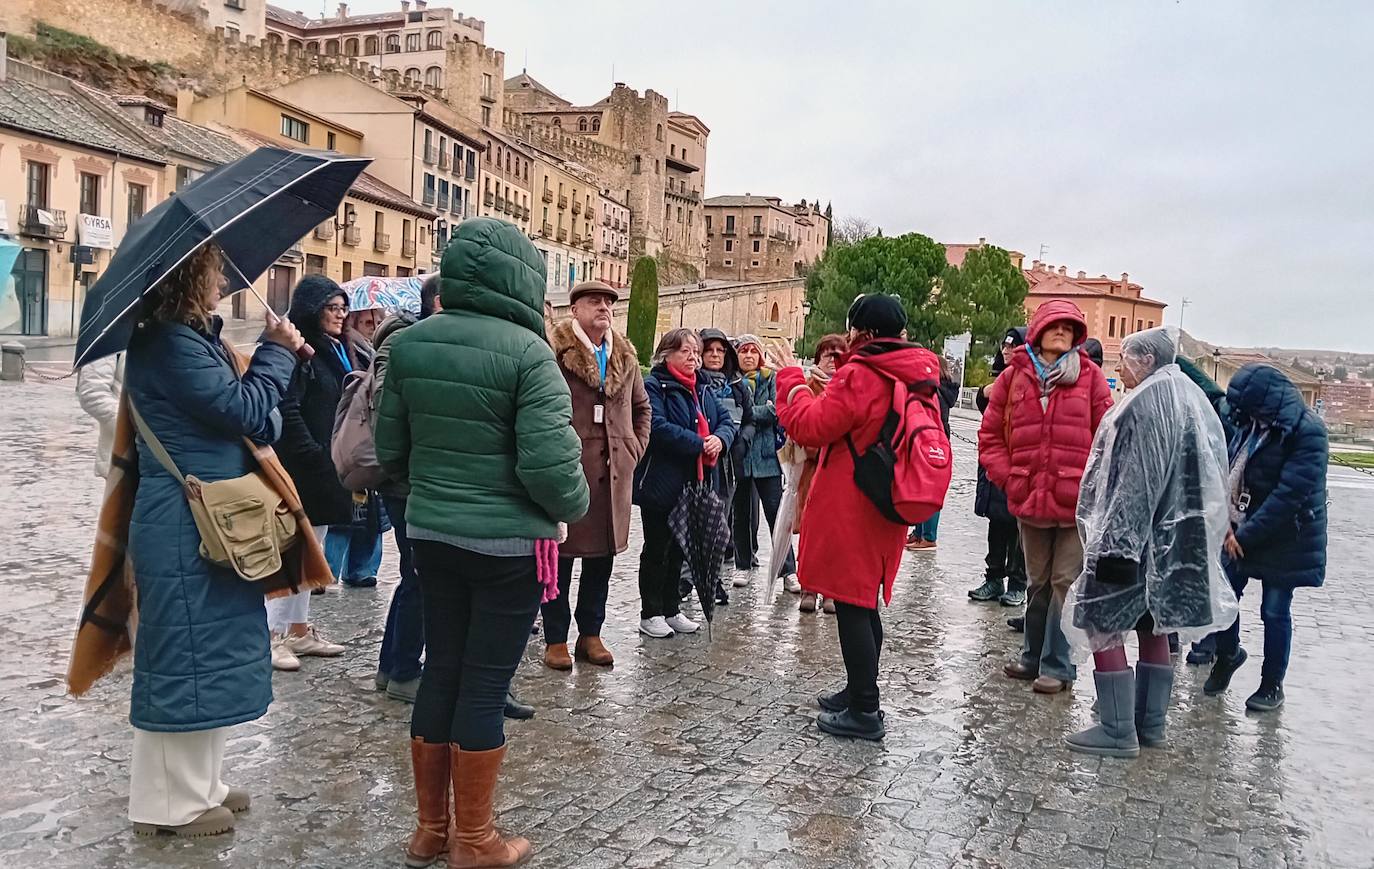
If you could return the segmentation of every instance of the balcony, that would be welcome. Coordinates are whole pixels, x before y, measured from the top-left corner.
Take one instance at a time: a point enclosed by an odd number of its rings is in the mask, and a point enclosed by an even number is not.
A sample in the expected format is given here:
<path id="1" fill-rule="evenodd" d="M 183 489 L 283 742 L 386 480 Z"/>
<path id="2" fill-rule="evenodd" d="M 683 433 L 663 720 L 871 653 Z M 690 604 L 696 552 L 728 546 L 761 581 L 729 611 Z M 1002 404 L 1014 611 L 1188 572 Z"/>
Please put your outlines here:
<path id="1" fill-rule="evenodd" d="M 483 203 L 485 207 L 493 207 L 495 202 L 494 194 L 490 191 L 484 192 Z"/>
<path id="2" fill-rule="evenodd" d="M 612 217 L 608 214 L 604 214 L 602 221 L 602 225 L 606 227 L 612 227 Z"/>
<path id="3" fill-rule="evenodd" d="M 33 237 L 56 239 L 64 238 L 68 228 L 65 211 L 58 209 L 41 209 L 33 205 L 22 205 L 19 210 L 20 234 Z"/>
<path id="4" fill-rule="evenodd" d="M 664 167 L 687 173 L 697 172 L 700 171 L 700 167 L 688 161 L 680 155 L 670 154 L 665 159 Z"/>
<path id="5" fill-rule="evenodd" d="M 614 221 L 612 225 L 614 230 L 621 231 L 628 227 L 626 223 L 622 223 L 621 219 L 617 217 Z"/>
<path id="6" fill-rule="evenodd" d="M 447 171 L 450 167 L 450 154 L 446 151 L 441 151 L 438 156 L 438 168 L 442 171 Z"/>
<path id="7" fill-rule="evenodd" d="M 765 235 L 765 231 L 759 226 L 756 226 L 749 230 L 749 237 L 762 237 Z"/>
<path id="8" fill-rule="evenodd" d="M 735 229 L 730 227 L 725 228 L 727 229 L 722 230 L 721 235 L 725 237 L 734 237 L 738 234 Z"/>
<path id="9" fill-rule="evenodd" d="M 450 201 L 449 194 L 443 193 L 437 197 L 437 208 L 440 211 L 444 211 L 448 210 Z M 435 202 L 425 203 L 432 206 L 436 204 Z"/>
<path id="10" fill-rule="evenodd" d="M 591 251 L 593 248 L 593 239 L 589 236 L 588 236 L 581 239 L 581 247 L 586 250 Z"/>
<path id="11" fill-rule="evenodd" d="M 374 250 L 377 252 L 386 252 L 390 250 L 391 244 L 389 235 L 381 232 L 374 233 Z"/>
<path id="12" fill-rule="evenodd" d="M 614 248 L 608 243 L 603 243 L 602 248 L 602 254 L 607 256 L 612 255 Z"/>
<path id="13" fill-rule="evenodd" d="M 423 159 L 426 164 L 432 165 L 436 163 L 438 159 L 438 152 L 436 147 L 432 145 L 425 147 Z"/>
<path id="14" fill-rule="evenodd" d="M 499 212 L 504 210 L 506 206 L 506 202 L 505 198 L 501 196 L 497 196 L 495 199 L 494 210 Z"/>
<path id="15" fill-rule="evenodd" d="M 568 237 L 568 231 L 562 227 L 557 230 L 557 240 L 560 242 L 566 242 Z"/>
<path id="16" fill-rule="evenodd" d="M 451 202 L 451 206 L 450 210 L 452 214 L 458 215 L 462 213 L 461 197 L 454 196 Z"/>
<path id="17" fill-rule="evenodd" d="M 784 231 L 774 231 L 770 233 L 770 237 L 774 240 L 785 242 L 791 242 L 792 240 Z"/>
<path id="18" fill-rule="evenodd" d="M 558 195 L 558 209 L 566 209 L 568 206 L 568 197 L 564 195 Z"/>
<path id="19" fill-rule="evenodd" d="M 414 238 L 407 237 L 403 237 L 401 250 L 403 257 L 412 258 L 416 255 L 416 243 Z"/>
<path id="20" fill-rule="evenodd" d="M 473 182 L 477 180 L 477 168 L 475 163 L 468 163 L 465 168 L 464 177 L 466 181 Z M 457 168 L 455 165 L 455 173 L 457 172 Z"/>
<path id="21" fill-rule="evenodd" d="M 355 226 L 344 226 L 342 234 L 342 240 L 345 245 L 356 247 L 360 245 L 361 239 L 361 231 L 359 227 Z"/>
<path id="22" fill-rule="evenodd" d="M 583 240 L 581 235 L 575 233 L 572 238 L 573 238 L 572 243 L 573 246 L 581 246 Z"/>
<path id="23" fill-rule="evenodd" d="M 582 204 L 579 200 L 574 200 L 571 204 L 571 209 L 573 214 L 576 215 L 580 214 L 582 209 Z"/>
<path id="24" fill-rule="evenodd" d="M 541 235 L 546 238 L 553 236 L 553 229 L 551 224 L 544 222 L 541 227 Z"/>
<path id="25" fill-rule="evenodd" d="M 423 193 L 423 204 L 427 206 L 434 206 L 436 199 L 436 192 L 432 189 L 425 189 Z"/>
<path id="26" fill-rule="evenodd" d="M 502 211 L 508 215 L 512 214 L 515 208 L 514 201 L 509 199 L 505 199 L 503 204 Z"/>
<path id="27" fill-rule="evenodd" d="M 334 234 L 334 223 L 331 221 L 319 225 L 314 229 L 313 234 L 314 238 L 320 240 L 327 240 L 333 238 Z"/>
<path id="28" fill-rule="evenodd" d="M 551 189 L 546 188 L 542 191 L 541 198 L 544 203 L 553 203 L 553 193 Z"/>

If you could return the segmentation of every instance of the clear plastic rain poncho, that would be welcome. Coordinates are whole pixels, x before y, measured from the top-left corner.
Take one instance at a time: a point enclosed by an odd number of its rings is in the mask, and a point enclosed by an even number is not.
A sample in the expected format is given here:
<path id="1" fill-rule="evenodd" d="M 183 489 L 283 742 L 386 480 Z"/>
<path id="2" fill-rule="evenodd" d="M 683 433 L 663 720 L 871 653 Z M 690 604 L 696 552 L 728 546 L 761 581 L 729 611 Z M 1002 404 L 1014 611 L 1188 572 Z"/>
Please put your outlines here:
<path id="1" fill-rule="evenodd" d="M 1084 545 L 1084 570 L 1067 595 L 1062 624 L 1077 659 L 1121 644 L 1125 633 L 1148 626 L 1150 615 L 1154 634 L 1178 633 L 1182 642 L 1191 642 L 1230 625 L 1238 614 L 1238 603 L 1220 565 L 1220 553 L 1229 526 L 1227 489 L 1228 461 L 1224 431 L 1204 393 L 1174 364 L 1177 329 L 1161 327 L 1132 334 L 1122 341 L 1123 365 L 1140 384 L 1108 413 L 1096 434 L 1084 474 L 1077 510 L 1077 526 Z"/>

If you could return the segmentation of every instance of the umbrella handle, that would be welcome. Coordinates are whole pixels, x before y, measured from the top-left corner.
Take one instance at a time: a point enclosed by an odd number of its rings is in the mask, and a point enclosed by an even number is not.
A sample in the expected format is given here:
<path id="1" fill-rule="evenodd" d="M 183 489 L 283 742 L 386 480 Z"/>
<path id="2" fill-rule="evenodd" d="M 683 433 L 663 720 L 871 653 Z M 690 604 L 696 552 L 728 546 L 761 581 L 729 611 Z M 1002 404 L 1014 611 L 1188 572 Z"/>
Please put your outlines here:
<path id="1" fill-rule="evenodd" d="M 251 282 L 246 282 L 246 287 L 263 306 L 266 311 L 276 320 L 282 319 L 280 317 L 263 298 Z M 309 343 L 303 343 L 295 352 L 299 360 L 307 362 L 311 360 L 315 355 L 315 350 Z"/>

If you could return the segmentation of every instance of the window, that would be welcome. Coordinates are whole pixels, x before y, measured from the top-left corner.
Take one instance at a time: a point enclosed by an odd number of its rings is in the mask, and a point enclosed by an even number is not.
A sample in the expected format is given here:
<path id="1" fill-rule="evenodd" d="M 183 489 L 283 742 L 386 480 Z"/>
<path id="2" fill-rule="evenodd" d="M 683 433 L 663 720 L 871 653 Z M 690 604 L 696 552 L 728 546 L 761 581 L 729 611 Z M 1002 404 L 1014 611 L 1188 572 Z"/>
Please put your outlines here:
<path id="1" fill-rule="evenodd" d="M 340 45 L 337 39 L 330 39 L 325 44 L 325 52 L 326 56 L 337 56 L 340 51 Z"/>
<path id="2" fill-rule="evenodd" d="M 351 261 L 344 261 L 342 264 L 342 278 L 345 283 L 353 279 L 353 267 Z M 240 293 L 235 295 L 235 298 L 238 298 L 244 294 Z"/>
<path id="3" fill-rule="evenodd" d="M 633 159 L 633 174 L 641 174 L 642 168 L 642 159 L 639 155 L 635 155 Z"/>
<path id="4" fill-rule="evenodd" d="M 1147 324 L 1147 328 L 1151 329 L 1154 328 L 1154 322 L 1152 321 L 1148 321 Z"/>
<path id="5" fill-rule="evenodd" d="M 448 149 L 448 142 L 447 137 L 440 135 L 438 141 L 438 154 L 441 160 L 444 157 Z"/>
<path id="6" fill-rule="evenodd" d="M 304 143 L 309 143 L 309 125 L 284 113 L 281 117 L 281 134 L 286 137 Z"/>
<path id="7" fill-rule="evenodd" d="M 356 57 L 359 53 L 359 42 L 357 38 L 348 38 L 344 44 L 344 52 L 347 57 Z M 375 51 L 375 37 L 369 37 L 369 39 Z"/>
<path id="8" fill-rule="evenodd" d="M 675 157 L 676 155 L 677 146 L 674 144 L 670 146 L 670 155 Z"/>
<path id="9" fill-rule="evenodd" d="M 761 253 L 761 242 L 756 238 L 752 243 L 752 253 Z"/>
<path id="10" fill-rule="evenodd" d="M 385 220 L 384 212 L 378 211 L 374 212 L 374 232 L 379 235 L 384 232 Z"/>
<path id="11" fill-rule="evenodd" d="M 442 49 L 443 45 L 443 35 L 441 31 L 433 30 L 428 32 L 426 39 L 426 44 L 428 49 Z"/>
<path id="12" fill-rule="evenodd" d="M 375 55 L 379 54 L 379 39 L 375 36 L 367 36 L 364 42 L 364 52 L 368 55 Z"/>
<path id="13" fill-rule="evenodd" d="M 656 158 L 654 164 L 654 171 L 656 175 L 660 175 L 659 162 Z"/>
<path id="14" fill-rule="evenodd" d="M 588 119 L 584 116 L 578 118 L 578 132 L 587 132 L 589 128 L 588 123 Z"/>
<path id="15" fill-rule="evenodd" d="M 760 262 L 759 260 L 752 260 L 751 263 L 751 267 L 757 268 L 759 266 Z"/>
<path id="16" fill-rule="evenodd" d="M 762 233 L 762 227 L 761 225 L 762 217 L 756 214 L 753 218 L 753 232 L 758 233 Z"/>
<path id="17" fill-rule="evenodd" d="M 147 195 L 147 189 L 145 185 L 130 183 L 128 187 L 128 223 L 131 224 L 142 217 L 146 213 Z"/>
<path id="18" fill-rule="evenodd" d="M 52 167 L 45 163 L 30 161 L 28 165 L 27 182 L 27 205 L 46 210 L 49 202 L 49 181 Z"/>
<path id="19" fill-rule="evenodd" d="M 677 223 L 683 223 L 683 210 L 680 206 L 676 209 Z"/>
<path id="20" fill-rule="evenodd" d="M 656 128 L 656 139 L 660 142 L 664 141 L 664 137 L 663 126 L 659 123 Z"/>
<path id="21" fill-rule="evenodd" d="M 331 151 L 336 150 L 336 133 L 329 131 L 326 138 L 327 146 L 327 150 Z"/>
<path id="22" fill-rule="evenodd" d="M 490 126 L 491 122 L 491 106 L 481 106 L 481 121 L 484 126 Z"/>
<path id="23" fill-rule="evenodd" d="M 419 84 L 421 80 L 421 73 L 419 69 L 415 67 L 405 69 L 404 78 L 407 82 L 414 84 Z"/>
<path id="24" fill-rule="evenodd" d="M 385 38 L 386 53 L 396 53 L 400 51 L 400 34 L 388 34 Z"/>
<path id="25" fill-rule="evenodd" d="M 592 132 L 599 132 L 601 127 L 601 120 L 599 116 L 592 118 Z"/>
<path id="26" fill-rule="evenodd" d="M 712 215 L 705 215 L 705 226 L 708 233 L 712 231 Z"/>
<path id="27" fill-rule="evenodd" d="M 557 117 L 554 117 L 552 123 L 553 126 L 561 128 L 561 118 Z"/>
<path id="28" fill-rule="evenodd" d="M 735 215 L 727 215 L 726 218 L 725 233 L 735 233 Z"/>
<path id="29" fill-rule="evenodd" d="M 311 41 L 306 44 L 306 49 L 307 53 L 317 55 L 319 54 L 319 45 L 318 41 Z"/>
<path id="30" fill-rule="evenodd" d="M 482 73 L 482 85 L 481 96 L 489 99 L 493 98 L 493 76 L 489 73 Z"/>
<path id="31" fill-rule="evenodd" d="M 80 176 L 80 213 L 90 215 L 100 215 L 100 176 L 82 172 Z"/>
<path id="32" fill-rule="evenodd" d="M 419 51 L 421 44 L 421 35 L 418 33 L 411 33 L 406 35 L 406 52 L 412 52 Z"/>
<path id="33" fill-rule="evenodd" d="M 1114 315 L 1109 318 L 1108 338 L 1116 337 L 1116 323 L 1117 319 Z"/>
<path id="34" fill-rule="evenodd" d="M 729 267 L 733 265 L 733 259 L 726 259 L 722 262 L 724 266 Z"/>
<path id="35" fill-rule="evenodd" d="M 176 176 L 176 190 L 180 190 L 200 177 L 203 173 L 190 167 L 184 166 L 178 166 Z"/>
<path id="36" fill-rule="evenodd" d="M 442 87 L 443 69 L 438 66 L 431 66 L 425 70 L 425 84 L 431 87 L 438 88 Z"/>
<path id="37" fill-rule="evenodd" d="M 326 261 L 324 256 L 312 254 L 307 254 L 305 258 L 305 274 L 325 275 L 326 271 Z"/>
<path id="38" fill-rule="evenodd" d="M 1143 321 L 1137 318 L 1136 325 L 1136 331 L 1143 331 Z"/>

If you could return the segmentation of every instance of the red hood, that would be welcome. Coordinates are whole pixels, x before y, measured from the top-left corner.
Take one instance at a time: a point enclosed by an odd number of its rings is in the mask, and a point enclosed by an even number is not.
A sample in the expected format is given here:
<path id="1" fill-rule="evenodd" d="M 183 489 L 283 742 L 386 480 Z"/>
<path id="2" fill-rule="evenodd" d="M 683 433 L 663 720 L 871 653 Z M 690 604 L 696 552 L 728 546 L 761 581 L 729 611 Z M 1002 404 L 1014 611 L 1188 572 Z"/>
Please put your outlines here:
<path id="1" fill-rule="evenodd" d="M 1067 320 L 1074 324 L 1074 346 L 1080 345 L 1086 340 L 1088 331 L 1085 315 L 1077 305 L 1070 301 L 1062 299 L 1053 299 L 1042 304 L 1034 313 L 1030 322 L 1027 335 L 1027 343 L 1033 346 L 1038 346 L 1039 339 L 1044 330 L 1053 322 Z"/>
<path id="2" fill-rule="evenodd" d="M 940 361 L 932 351 L 918 346 L 895 341 L 874 341 L 847 356 L 844 364 L 860 364 L 888 375 L 905 383 L 928 381 L 938 384 L 940 375 Z"/>

